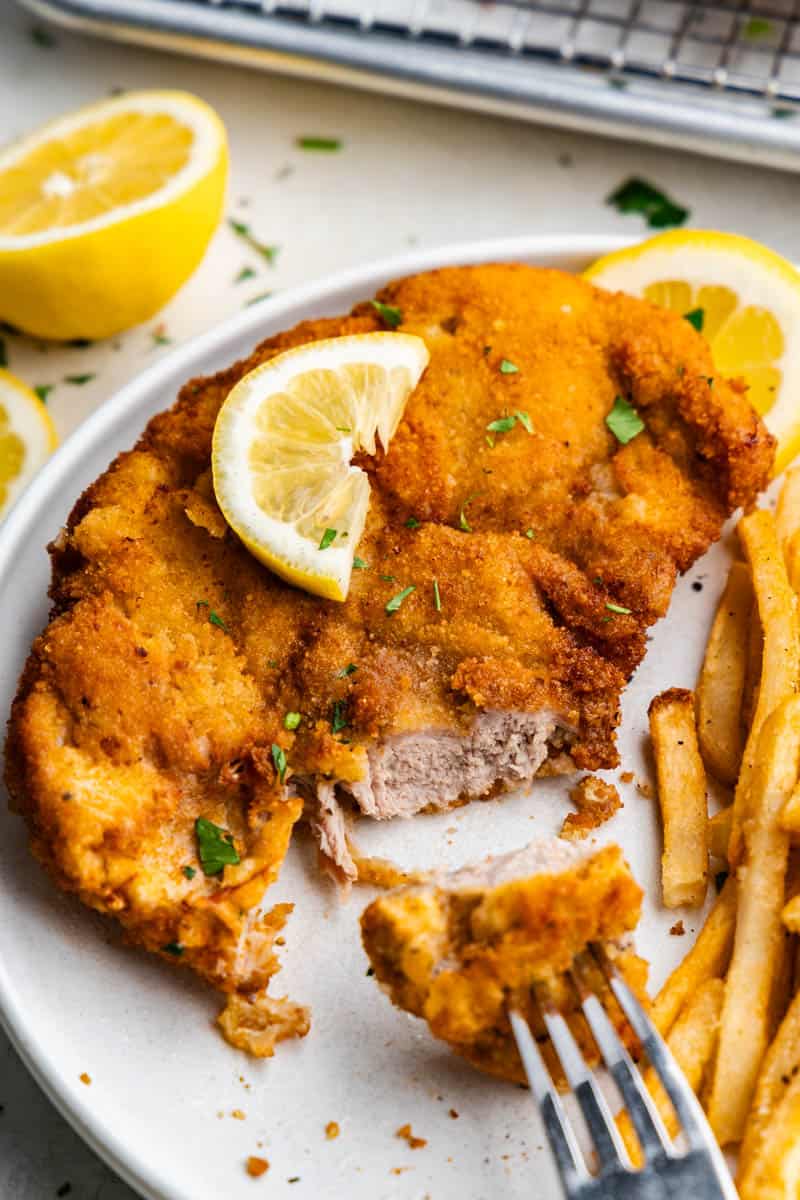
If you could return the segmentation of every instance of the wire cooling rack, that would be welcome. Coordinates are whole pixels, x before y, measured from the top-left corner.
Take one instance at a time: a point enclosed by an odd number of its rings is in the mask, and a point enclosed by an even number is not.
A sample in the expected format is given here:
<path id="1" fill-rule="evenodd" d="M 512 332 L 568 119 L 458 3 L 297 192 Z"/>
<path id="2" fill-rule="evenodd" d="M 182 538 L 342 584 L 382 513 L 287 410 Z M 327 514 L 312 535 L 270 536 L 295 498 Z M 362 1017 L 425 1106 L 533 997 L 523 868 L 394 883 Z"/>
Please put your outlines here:
<path id="1" fill-rule="evenodd" d="M 795 170 L 800 166 L 800 0 L 499 0 L 494 4 L 471 0 L 21 0 L 40 15 L 93 32 L 262 67 L 522 117 L 538 121 L 660 143 Z"/>

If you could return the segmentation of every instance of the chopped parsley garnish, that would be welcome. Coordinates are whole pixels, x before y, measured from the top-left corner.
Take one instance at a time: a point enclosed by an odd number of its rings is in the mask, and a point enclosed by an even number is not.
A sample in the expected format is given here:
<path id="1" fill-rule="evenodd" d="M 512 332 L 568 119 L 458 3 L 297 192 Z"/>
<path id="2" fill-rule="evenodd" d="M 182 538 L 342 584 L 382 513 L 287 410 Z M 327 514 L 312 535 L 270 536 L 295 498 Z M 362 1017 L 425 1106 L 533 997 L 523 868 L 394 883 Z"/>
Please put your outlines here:
<path id="1" fill-rule="evenodd" d="M 419 528 L 421 523 L 414 516 L 410 516 L 405 522 L 405 527 L 413 530 Z"/>
<path id="2" fill-rule="evenodd" d="M 349 663 L 343 668 L 336 673 L 335 678 L 343 678 L 353 674 L 358 670 L 357 665 L 351 662 Z"/>
<path id="3" fill-rule="evenodd" d="M 8 366 L 8 357 L 6 345 L 4 339 L 0 338 L 0 367 L 4 368 Z"/>
<path id="4" fill-rule="evenodd" d="M 220 874 L 226 865 L 239 865 L 240 857 L 237 851 L 231 834 L 207 819 L 201 817 L 196 819 L 195 824 L 199 860 L 204 873 L 208 876 Z"/>
<path id="5" fill-rule="evenodd" d="M 461 507 L 459 515 L 459 526 L 462 531 L 467 532 L 471 532 L 472 528 L 467 519 L 466 514 L 466 510 L 468 506 L 481 492 L 475 492 L 466 498 Z"/>
<path id="6" fill-rule="evenodd" d="M 703 308 L 699 307 L 684 314 L 684 318 L 693 328 L 699 332 L 703 331 L 705 314 Z"/>
<path id="7" fill-rule="evenodd" d="M 533 427 L 529 413 L 518 410 L 513 414 L 516 418 L 523 426 L 529 434 L 533 434 Z"/>
<path id="8" fill-rule="evenodd" d="M 383 321 L 385 325 L 392 329 L 396 329 L 402 322 L 402 312 L 398 307 L 386 304 L 376 300 L 371 300 L 370 302 Z"/>
<path id="9" fill-rule="evenodd" d="M 301 713 L 294 711 L 289 711 L 285 713 L 283 721 L 284 728 L 289 731 L 293 731 L 297 729 L 301 722 L 302 718 Z"/>
<path id="10" fill-rule="evenodd" d="M 338 535 L 338 531 L 330 528 L 326 528 L 319 543 L 319 550 L 324 550 L 332 544 Z"/>
<path id="11" fill-rule="evenodd" d="M 32 389 L 43 404 L 47 404 L 47 399 L 51 391 L 54 390 L 55 385 L 50 384 L 46 385 L 37 385 Z"/>
<path id="12" fill-rule="evenodd" d="M 442 612 L 442 607 L 440 594 L 438 580 L 434 577 L 433 582 L 434 605 L 437 612 Z"/>
<path id="13" fill-rule="evenodd" d="M 388 582 L 395 582 L 395 576 L 390 574 L 382 574 L 378 577 L 383 581 Z"/>
<path id="14" fill-rule="evenodd" d="M 629 608 L 619 605 L 613 602 L 606 602 L 605 605 L 606 609 L 613 613 L 628 615 L 632 612 Z"/>
<path id="15" fill-rule="evenodd" d="M 499 364 L 499 369 L 502 374 L 513 374 L 518 373 L 519 369 L 517 365 L 504 357 Z"/>
<path id="16" fill-rule="evenodd" d="M 272 759 L 280 782 L 283 783 L 287 766 L 286 756 L 284 750 L 278 745 L 273 743 L 271 749 Z"/>
<path id="17" fill-rule="evenodd" d="M 266 291 L 250 298 L 244 303 L 244 307 L 249 307 L 269 298 L 273 295 L 273 291 Z"/>
<path id="18" fill-rule="evenodd" d="M 157 329 L 151 333 L 151 335 L 154 345 L 167 345 L 172 343 L 172 339 L 166 335 L 163 329 Z"/>
<path id="19" fill-rule="evenodd" d="M 316 136 L 304 136 L 296 138 L 296 146 L 300 149 L 308 151 L 336 152 L 342 148 L 342 141 L 337 138 L 331 138 Z"/>
<path id="20" fill-rule="evenodd" d="M 197 872 L 195 868 L 189 865 L 187 865 L 182 868 L 182 872 L 184 876 L 188 880 L 192 880 L 195 876 Z"/>
<path id="21" fill-rule="evenodd" d="M 770 111 L 770 116 L 775 119 L 787 119 L 796 117 L 799 109 L 785 106 L 773 106 Z"/>
<path id="22" fill-rule="evenodd" d="M 363 570 L 368 569 L 368 564 L 362 559 L 356 555 L 353 560 L 353 568 L 357 570 Z"/>
<path id="23" fill-rule="evenodd" d="M 536 537 L 535 532 L 533 528 L 528 528 L 525 532 L 525 537 L 532 541 Z"/>
<path id="24" fill-rule="evenodd" d="M 163 951 L 179 958 L 184 952 L 184 948 L 181 943 L 173 941 L 162 947 Z"/>
<path id="25" fill-rule="evenodd" d="M 256 272 L 251 266 L 243 266 L 234 279 L 234 283 L 237 284 L 248 280 L 256 276 Z"/>
<path id="26" fill-rule="evenodd" d="M 615 399 L 613 407 L 605 419 L 607 426 L 620 443 L 625 445 L 644 430 L 645 426 L 636 409 L 623 397 L 618 395 Z"/>
<path id="27" fill-rule="evenodd" d="M 210 609 L 209 614 L 209 623 L 229 634 L 230 632 L 224 620 L 214 611 Z"/>
<path id="28" fill-rule="evenodd" d="M 335 734 L 348 727 L 345 701 L 337 700 L 332 703 L 330 722 L 332 732 Z"/>
<path id="29" fill-rule="evenodd" d="M 490 449 L 493 449 L 495 445 L 495 439 L 491 435 L 487 434 L 485 439 L 487 444 Z"/>
<path id="30" fill-rule="evenodd" d="M 772 22 L 764 18 L 758 17 L 752 17 L 745 24 L 742 31 L 745 38 L 749 40 L 758 40 L 763 37 L 768 36 L 772 31 Z"/>
<path id="31" fill-rule="evenodd" d="M 87 373 L 81 374 L 71 375 L 64 377 L 64 382 L 74 386 L 82 386 L 94 379 L 96 377 L 95 373 Z"/>
<path id="32" fill-rule="evenodd" d="M 416 590 L 415 585 L 409 585 L 390 599 L 385 606 L 385 610 L 388 615 L 397 612 L 407 597 Z"/>
<path id="33" fill-rule="evenodd" d="M 689 210 L 677 204 L 657 188 L 645 181 L 637 178 L 630 178 L 607 197 L 607 204 L 614 206 L 621 214 L 636 213 L 641 214 L 652 229 L 683 225 L 689 216 Z"/>
<path id="34" fill-rule="evenodd" d="M 279 246 L 262 243 L 254 236 L 246 223 L 230 218 L 228 223 L 233 232 L 249 245 L 253 250 L 266 260 L 269 265 L 274 265 L 279 250 Z"/>
<path id="35" fill-rule="evenodd" d="M 504 433 L 510 431 L 516 423 L 516 416 L 507 416 L 505 417 L 496 419 L 488 424 L 486 427 L 490 432 L 497 433 Z"/>

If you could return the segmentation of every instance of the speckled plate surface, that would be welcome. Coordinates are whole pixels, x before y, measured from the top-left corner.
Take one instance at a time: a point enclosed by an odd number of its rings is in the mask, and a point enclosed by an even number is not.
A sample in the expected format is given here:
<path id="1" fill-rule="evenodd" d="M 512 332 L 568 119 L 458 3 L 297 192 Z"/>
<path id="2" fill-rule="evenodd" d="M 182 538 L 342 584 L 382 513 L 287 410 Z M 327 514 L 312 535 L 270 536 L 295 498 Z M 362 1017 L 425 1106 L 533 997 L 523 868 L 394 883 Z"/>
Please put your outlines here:
<path id="1" fill-rule="evenodd" d="M 313 1029 L 304 1041 L 283 1044 L 272 1061 L 252 1062 L 229 1047 L 210 1026 L 219 1003 L 187 976 L 120 945 L 108 926 L 55 891 L 28 854 L 23 825 L 0 807 L 0 1015 L 12 1041 L 39 1082 L 80 1134 L 141 1194 L 153 1200 L 248 1200 L 261 1193 L 290 1200 L 424 1200 L 556 1199 L 559 1193 L 531 1101 L 524 1091 L 480 1076 L 431 1039 L 420 1022 L 394 1011 L 367 975 L 356 919 L 372 893 L 360 888 L 343 904 L 315 870 L 315 852 L 298 836 L 268 901 L 295 900 L 275 989 L 313 1006 Z M 49 562 L 45 551 L 81 491 L 138 436 L 149 416 L 168 406 L 187 377 L 227 365 L 260 339 L 305 318 L 343 312 L 390 278 L 446 264 L 512 259 L 577 270 L 621 243 L 609 237 L 549 236 L 464 245 L 407 255 L 268 299 L 169 355 L 118 393 L 71 436 L 25 493 L 0 531 L 0 597 L 4 634 L 0 648 L 0 697 L 7 712 L 30 642 L 46 622 Z M 550 780 L 498 801 L 472 804 L 454 813 L 380 825 L 361 822 L 358 837 L 367 849 L 408 865 L 461 864 L 557 831 L 566 808 L 564 781 Z M 626 693 L 620 747 L 624 768 L 647 779 L 646 704 L 660 687 L 693 685 L 729 552 L 719 544 L 678 584 L 668 618 L 655 629 L 647 656 Z M 688 947 L 698 914 L 661 911 L 658 901 L 659 837 L 653 802 L 615 774 L 625 809 L 599 831 L 598 841 L 620 841 L 648 897 L 638 939 L 656 985 Z M 270 1160 L 269 1173 L 258 1181 L 247 1176 L 243 1163 L 252 1153 Z M 413 1151 L 394 1132 L 408 1121 L 428 1145 Z M 325 1125 L 334 1119 L 342 1130 L 337 1140 L 326 1140 Z M 669 936 L 670 926 L 683 915 L 686 937 Z"/>

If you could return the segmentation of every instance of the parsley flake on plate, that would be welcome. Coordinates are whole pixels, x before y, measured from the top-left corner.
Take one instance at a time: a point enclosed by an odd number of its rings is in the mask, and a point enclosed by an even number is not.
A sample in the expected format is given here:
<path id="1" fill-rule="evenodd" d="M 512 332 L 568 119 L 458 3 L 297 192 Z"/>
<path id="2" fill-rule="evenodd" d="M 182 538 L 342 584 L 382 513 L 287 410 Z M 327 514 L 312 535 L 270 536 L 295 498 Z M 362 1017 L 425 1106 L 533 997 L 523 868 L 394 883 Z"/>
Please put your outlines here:
<path id="1" fill-rule="evenodd" d="M 296 146 L 300 149 L 307 151 L 336 152 L 342 148 L 342 139 L 317 136 L 301 136 L 296 139 Z"/>
<path id="2" fill-rule="evenodd" d="M 251 266 L 243 266 L 234 279 L 233 283 L 237 284 L 256 277 L 256 272 Z"/>
<path id="3" fill-rule="evenodd" d="M 396 329 L 402 322 L 402 313 L 399 307 L 386 304 L 377 300 L 371 300 L 370 303 L 386 325 L 391 329 Z"/>
<path id="4" fill-rule="evenodd" d="M 767 19 L 759 17 L 752 17 L 745 24 L 742 31 L 743 35 L 747 40 L 756 41 L 769 35 L 772 31 L 773 27 L 772 22 Z"/>
<path id="5" fill-rule="evenodd" d="M 64 382 L 74 386 L 82 386 L 96 378 L 96 373 L 85 373 L 81 374 L 71 375 L 64 377 Z"/>
<path id="6" fill-rule="evenodd" d="M 289 711 L 284 714 L 283 722 L 284 728 L 289 731 L 293 731 L 297 729 L 301 722 L 302 718 L 301 713 L 294 711 Z"/>
<path id="7" fill-rule="evenodd" d="M 231 834 L 207 819 L 200 817 L 195 820 L 195 830 L 198 847 L 198 856 L 202 869 L 207 876 L 219 875 L 226 865 L 238 865 L 241 861 Z"/>
<path id="8" fill-rule="evenodd" d="M 646 181 L 635 177 L 629 179 L 607 197 L 606 203 L 614 207 L 622 214 L 637 213 L 644 217 L 651 228 L 663 228 L 683 225 L 689 216 L 689 210 L 672 201 L 667 195 Z"/>
<path id="9" fill-rule="evenodd" d="M 55 385 L 51 384 L 45 385 L 36 385 L 33 389 L 34 392 L 43 404 L 46 404 L 50 392 L 54 390 Z"/>
<path id="10" fill-rule="evenodd" d="M 416 585 L 409 585 L 391 598 L 385 605 L 385 610 L 388 615 L 392 615 L 393 613 L 397 612 L 407 597 L 416 590 Z"/>
<path id="11" fill-rule="evenodd" d="M 279 246 L 264 243 L 258 240 L 253 234 L 247 224 L 230 217 L 228 223 L 232 231 L 265 260 L 270 265 L 274 265 L 279 251 Z"/>
<path id="12" fill-rule="evenodd" d="M 286 756 L 284 750 L 278 745 L 273 743 L 271 749 L 272 759 L 280 782 L 283 783 L 287 766 Z"/>
<path id="13" fill-rule="evenodd" d="M 699 332 L 703 332 L 705 313 L 703 307 L 698 307 L 684 314 L 684 319 Z"/>
<path id="14" fill-rule="evenodd" d="M 621 444 L 625 445 L 645 429 L 645 425 L 635 409 L 624 397 L 617 395 L 613 407 L 606 417 L 606 424 L 612 433 Z"/>
<path id="15" fill-rule="evenodd" d="M 338 531 L 330 528 L 326 528 L 319 543 L 319 550 L 325 550 L 332 544 L 338 535 Z"/>

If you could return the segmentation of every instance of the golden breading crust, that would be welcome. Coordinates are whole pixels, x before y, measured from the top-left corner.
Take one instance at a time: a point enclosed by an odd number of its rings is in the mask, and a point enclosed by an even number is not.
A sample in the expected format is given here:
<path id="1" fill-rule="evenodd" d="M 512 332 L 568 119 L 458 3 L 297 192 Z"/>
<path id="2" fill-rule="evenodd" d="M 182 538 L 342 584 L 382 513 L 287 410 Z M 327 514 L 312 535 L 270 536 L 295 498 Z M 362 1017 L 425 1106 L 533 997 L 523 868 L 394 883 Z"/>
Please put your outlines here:
<path id="1" fill-rule="evenodd" d="M 286 750 L 290 777 L 363 779 L 368 745 L 396 734 L 427 729 L 465 732 L 481 710 L 553 711 L 569 737 L 556 746 L 558 760 L 591 769 L 614 764 L 620 688 L 644 651 L 646 626 L 665 611 L 674 580 L 714 539 L 733 507 L 752 502 L 771 469 L 772 442 L 738 384 L 715 378 L 707 345 L 688 323 L 643 302 L 608 294 L 566 274 L 512 264 L 440 270 L 391 284 L 380 297 L 403 311 L 402 329 L 425 337 L 432 358 L 388 452 L 363 461 L 373 483 L 369 522 L 358 551 L 369 567 L 357 572 L 346 604 L 323 601 L 281 583 L 243 549 L 220 515 L 210 482 L 210 446 L 217 411 L 231 387 L 245 372 L 283 349 L 318 338 L 379 329 L 380 317 L 368 302 L 348 317 L 307 322 L 262 344 L 250 358 L 211 378 L 188 382 L 174 407 L 151 421 L 134 451 L 122 454 L 81 498 L 53 548 L 52 622 L 34 645 L 12 709 L 7 750 L 7 779 L 13 803 L 29 824 L 34 852 L 60 886 L 121 921 L 130 939 L 194 969 L 222 991 L 245 997 L 263 990 L 277 965 L 271 948 L 284 908 L 260 920 L 251 914 L 279 867 L 301 805 L 276 778 L 272 746 Z M 242 862 L 210 878 L 199 869 L 193 823 L 201 815 L 233 833 Z M 617 393 L 631 397 L 648 429 L 623 447 L 604 422 Z M 489 422 L 516 411 L 528 414 L 509 431 L 486 437 Z M 412 582 L 417 589 L 392 617 L 384 609 L 389 597 Z M 296 734 L 282 727 L 287 709 L 305 715 Z M 349 724 L 334 735 L 330 718 L 335 700 Z M 437 579 L 443 610 L 434 608 L 433 578 Z"/>
<path id="2" fill-rule="evenodd" d="M 534 983 L 545 983 L 559 1003 L 571 1008 L 575 1002 L 564 974 L 589 943 L 610 943 L 631 931 L 638 921 L 642 894 L 616 846 L 607 847 L 589 856 L 569 855 L 567 863 L 558 860 L 567 854 L 566 843 L 552 842 L 556 857 L 551 869 L 496 882 L 476 869 L 474 879 L 464 882 L 458 874 L 434 883 L 403 886 L 375 899 L 361 918 L 363 942 L 377 979 L 397 1006 L 426 1020 L 433 1034 L 481 1069 L 520 1082 L 526 1081 L 508 1020 L 509 1008 L 522 1012 L 539 1038 L 546 1034 L 531 990 Z M 645 965 L 631 951 L 612 944 L 607 949 L 639 990 L 644 985 Z"/>

